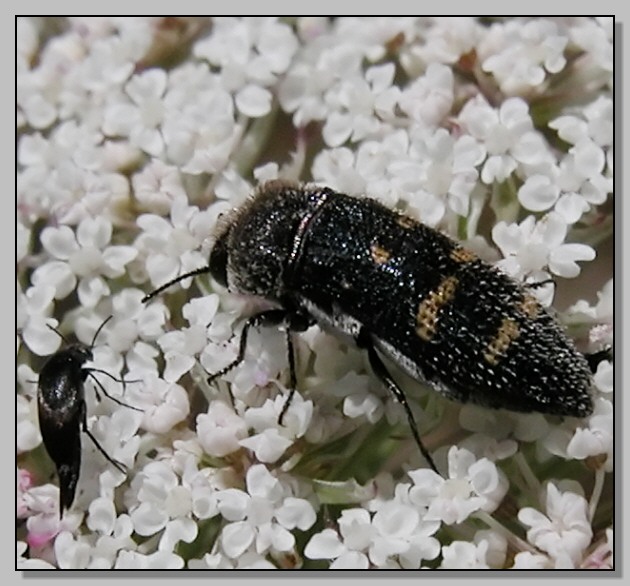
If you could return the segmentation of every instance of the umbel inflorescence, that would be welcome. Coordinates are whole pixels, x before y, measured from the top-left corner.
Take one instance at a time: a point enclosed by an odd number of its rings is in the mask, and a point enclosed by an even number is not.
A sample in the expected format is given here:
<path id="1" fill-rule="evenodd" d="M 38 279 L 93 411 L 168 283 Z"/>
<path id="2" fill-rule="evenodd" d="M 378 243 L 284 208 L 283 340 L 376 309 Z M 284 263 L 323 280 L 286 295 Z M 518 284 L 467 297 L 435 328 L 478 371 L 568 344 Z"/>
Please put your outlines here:
<path id="1" fill-rule="evenodd" d="M 18 567 L 26 568 L 612 568 L 613 447 L 612 348 L 612 264 L 607 252 L 613 228 L 612 18 L 213 18 L 18 18 L 17 401 Z M 59 480 L 36 411 L 42 384 L 52 400 L 59 389 L 81 390 L 87 437 L 80 425 L 80 471 L 73 500 L 60 517 Z M 42 380 L 46 362 L 66 351 L 59 334 L 91 351 L 72 385 L 63 387 L 60 368 Z M 268 217 L 239 222 L 259 184 L 291 206 L 296 188 L 310 202 L 294 216 L 275 203 Z M 201 272 L 143 302 L 146 294 L 191 271 Z M 597 282 L 581 272 L 588 266 L 599 268 Z"/>

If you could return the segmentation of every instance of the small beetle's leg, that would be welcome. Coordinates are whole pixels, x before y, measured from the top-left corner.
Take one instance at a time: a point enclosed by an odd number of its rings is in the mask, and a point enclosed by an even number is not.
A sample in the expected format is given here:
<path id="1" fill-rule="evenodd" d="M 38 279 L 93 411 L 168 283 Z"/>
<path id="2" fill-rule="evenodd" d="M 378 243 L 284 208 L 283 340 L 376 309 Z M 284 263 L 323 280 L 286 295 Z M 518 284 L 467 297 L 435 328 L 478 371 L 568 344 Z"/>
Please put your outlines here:
<path id="1" fill-rule="evenodd" d="M 91 368 L 84 368 L 83 371 L 97 372 L 105 375 L 116 382 L 122 383 L 123 389 L 123 393 L 126 388 L 126 383 L 139 383 L 143 381 L 141 379 L 137 379 L 127 380 L 123 378 L 119 379 L 115 377 L 108 372 L 97 368 L 89 367 Z"/>
<path id="2" fill-rule="evenodd" d="M 93 372 L 98 372 L 106 375 L 115 381 L 120 382 L 120 380 L 114 377 L 110 374 L 105 371 L 99 369 L 89 368 L 84 368 L 83 370 L 89 377 L 93 379 L 100 389 L 104 395 L 108 397 L 111 400 L 118 404 L 139 412 L 144 412 L 143 410 L 136 407 L 130 405 L 117 399 L 109 394 L 105 389 L 101 382 L 94 376 Z M 100 402 L 100 397 L 98 393 L 95 388 L 95 392 Z M 127 381 L 130 382 L 141 382 L 139 381 Z"/>
<path id="3" fill-rule="evenodd" d="M 357 338 L 357 344 L 367 351 L 370 364 L 375 374 L 401 404 L 405 410 L 410 428 L 415 441 L 425 459 L 433 470 L 439 474 L 434 462 L 427 449 L 422 442 L 418 432 L 414 416 L 403 392 L 388 372 L 386 367 L 377 353 L 370 336 L 365 330 L 361 330 Z"/>
<path id="4" fill-rule="evenodd" d="M 589 367 L 593 374 L 597 371 L 598 364 L 605 360 L 612 360 L 612 349 L 609 345 L 608 347 L 596 352 L 590 353 L 585 353 L 584 356 L 588 363 Z"/>
<path id="5" fill-rule="evenodd" d="M 126 466 L 120 462 L 110 457 L 103 447 L 99 443 L 93 435 L 89 430 L 87 424 L 86 407 L 84 401 L 82 401 L 80 408 L 81 419 L 82 423 L 82 429 L 88 436 L 92 441 L 97 448 L 114 467 L 124 474 L 126 473 Z"/>
<path id="6" fill-rule="evenodd" d="M 251 317 L 246 321 L 242 331 L 239 346 L 239 350 L 236 358 L 226 366 L 217 372 L 208 376 L 208 383 L 212 383 L 215 379 L 224 375 L 240 364 L 244 359 L 249 329 L 253 327 L 277 325 L 283 322 L 287 315 L 287 311 L 283 309 L 275 309 L 262 312 Z"/>

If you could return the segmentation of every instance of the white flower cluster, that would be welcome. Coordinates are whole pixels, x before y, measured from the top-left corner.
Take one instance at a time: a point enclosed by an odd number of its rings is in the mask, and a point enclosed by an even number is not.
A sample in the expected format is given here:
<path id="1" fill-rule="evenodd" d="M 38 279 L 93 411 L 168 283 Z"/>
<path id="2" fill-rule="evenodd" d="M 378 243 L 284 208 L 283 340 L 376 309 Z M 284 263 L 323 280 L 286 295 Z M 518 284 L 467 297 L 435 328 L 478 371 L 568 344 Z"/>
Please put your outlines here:
<path id="1" fill-rule="evenodd" d="M 406 431 L 404 410 L 378 383 L 361 351 L 315 326 L 295 337 L 298 389 L 280 424 L 290 383 L 284 330 L 252 328 L 241 364 L 210 384 L 207 379 L 236 359 L 244 318 L 266 307 L 263 300 L 235 296 L 204 276 L 186 280 L 145 305 L 144 294 L 181 274 L 205 266 L 218 217 L 247 200 L 257 179 L 310 180 L 349 194 L 372 197 L 458 239 L 517 280 L 536 284 L 553 278 L 554 284 L 531 290 L 547 306 L 558 290 L 569 309 L 557 315 L 583 350 L 597 353 L 613 344 L 612 261 L 596 255 L 613 231 L 613 18 L 259 17 L 71 17 L 60 19 L 17 18 L 17 434 L 18 568 L 162 569 L 385 568 L 612 568 L 613 366 L 604 358 L 594 373 L 594 414 L 583 420 L 501 412 L 453 404 L 414 383 L 401 382 L 443 477 L 428 469 Z M 44 361 L 66 343 L 52 328 L 87 345 L 109 315 L 94 345 L 95 394 L 90 376 L 85 385 L 88 429 L 109 456 L 126 466 L 125 474 L 110 465 L 83 433 L 81 473 L 73 506 L 60 517 L 58 485 L 38 427 L 36 379 Z M 601 281 L 581 273 L 586 262 L 598 263 Z M 580 277 L 570 292 L 564 280 Z"/>

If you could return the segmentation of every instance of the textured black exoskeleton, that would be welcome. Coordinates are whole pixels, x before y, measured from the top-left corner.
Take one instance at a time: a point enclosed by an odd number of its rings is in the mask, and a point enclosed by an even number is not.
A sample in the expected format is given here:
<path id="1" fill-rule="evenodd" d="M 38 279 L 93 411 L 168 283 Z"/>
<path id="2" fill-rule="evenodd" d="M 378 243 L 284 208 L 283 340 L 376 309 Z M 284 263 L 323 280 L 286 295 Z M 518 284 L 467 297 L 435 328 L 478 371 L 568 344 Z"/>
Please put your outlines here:
<path id="1" fill-rule="evenodd" d="M 60 496 L 60 515 L 72 505 L 80 472 L 81 456 L 81 444 L 80 431 L 83 430 L 106 459 L 120 471 L 125 472 L 125 466 L 109 456 L 89 430 L 87 426 L 86 404 L 84 398 L 84 383 L 89 375 L 105 395 L 115 402 L 135 410 L 140 410 L 122 402 L 108 394 L 103 386 L 93 373 L 101 373 L 118 382 L 137 382 L 135 381 L 123 381 L 100 369 L 83 367 L 86 362 L 93 360 L 92 350 L 97 336 L 111 316 L 98 327 L 90 347 L 80 343 L 69 344 L 61 334 L 52 328 L 66 342 L 67 347 L 58 351 L 49 358 L 39 374 L 38 391 L 38 407 L 39 425 L 45 448 L 55 465 L 59 476 Z"/>
<path id="2" fill-rule="evenodd" d="M 403 393 L 388 372 L 378 353 L 385 355 L 412 376 L 453 400 L 518 411 L 584 417 L 592 413 L 591 374 L 586 358 L 578 352 L 561 327 L 528 290 L 442 233 L 389 209 L 371 199 L 350 197 L 327 188 L 270 182 L 261 186 L 255 196 L 220 223 L 208 266 L 181 276 L 148 295 L 144 301 L 185 277 L 209 272 L 216 281 L 234 291 L 257 296 L 275 303 L 278 308 L 250 317 L 244 327 L 237 359 L 211 378 L 223 374 L 243 360 L 248 329 L 253 326 L 284 323 L 291 330 L 303 330 L 314 321 L 353 338 L 367 353 L 374 372 L 404 406 L 416 442 L 431 465 L 431 458 L 421 443 L 411 411 Z M 295 389 L 294 359 L 290 345 L 291 389 Z"/>

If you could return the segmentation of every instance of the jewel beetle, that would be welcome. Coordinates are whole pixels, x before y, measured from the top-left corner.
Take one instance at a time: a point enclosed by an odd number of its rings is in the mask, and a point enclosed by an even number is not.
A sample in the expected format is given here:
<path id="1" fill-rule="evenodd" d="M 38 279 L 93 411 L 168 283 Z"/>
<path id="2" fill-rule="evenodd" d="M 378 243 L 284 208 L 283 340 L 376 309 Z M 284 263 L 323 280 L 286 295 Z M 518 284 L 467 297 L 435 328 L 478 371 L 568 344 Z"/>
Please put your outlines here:
<path id="1" fill-rule="evenodd" d="M 93 367 L 85 367 L 85 363 L 93 360 L 93 347 L 98 335 L 113 316 L 109 316 L 97 329 L 90 346 L 80 343 L 70 344 L 60 332 L 49 326 L 65 342 L 66 346 L 49 357 L 39 374 L 37 398 L 39 425 L 45 449 L 54 463 L 59 477 L 60 499 L 59 515 L 70 508 L 74 500 L 81 464 L 81 431 L 85 432 L 97 448 L 110 463 L 124 474 L 126 466 L 111 457 L 99 443 L 87 426 L 87 415 L 84 394 L 84 383 L 89 376 L 105 396 L 119 404 L 138 411 L 142 410 L 125 403 L 110 395 L 93 373 L 99 373 L 124 384 L 128 382 L 138 382 L 119 379 L 107 372 Z M 97 399 L 101 398 L 95 388 Z"/>
<path id="2" fill-rule="evenodd" d="M 419 437 L 414 417 L 404 394 L 381 359 L 383 355 L 407 373 L 452 400 L 520 412 L 534 412 L 582 418 L 592 413 L 592 374 L 585 356 L 578 351 L 557 320 L 541 305 L 528 287 L 520 284 L 443 233 L 370 199 L 351 196 L 323 187 L 274 181 L 263 184 L 248 201 L 219 220 L 208 265 L 180 276 L 146 295 L 145 302 L 184 278 L 207 273 L 229 290 L 265 299 L 276 307 L 249 317 L 244 324 L 237 358 L 210 379 L 226 373 L 243 361 L 249 328 L 267 325 L 286 325 L 290 372 L 290 393 L 281 415 L 285 413 L 296 385 L 295 362 L 291 334 L 317 323 L 355 341 L 367 354 L 372 370 L 404 408 L 415 441 L 434 471 L 436 467 Z"/>

